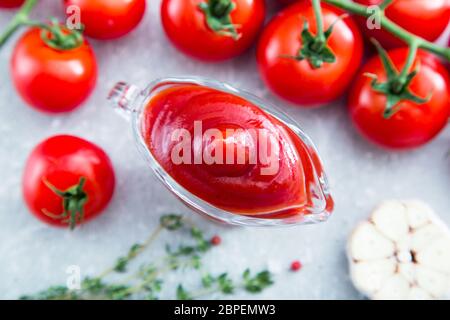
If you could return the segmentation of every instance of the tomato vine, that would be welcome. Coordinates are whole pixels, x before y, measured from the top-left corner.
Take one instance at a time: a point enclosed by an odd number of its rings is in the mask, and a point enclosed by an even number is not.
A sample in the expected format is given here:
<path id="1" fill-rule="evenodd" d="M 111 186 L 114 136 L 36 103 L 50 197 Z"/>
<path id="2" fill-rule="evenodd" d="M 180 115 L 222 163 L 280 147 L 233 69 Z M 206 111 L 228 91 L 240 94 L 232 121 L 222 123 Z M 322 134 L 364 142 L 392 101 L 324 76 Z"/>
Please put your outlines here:
<path id="1" fill-rule="evenodd" d="M 428 102 L 431 98 L 432 93 L 423 98 L 417 96 L 408 89 L 409 85 L 419 70 L 410 70 L 413 65 L 419 48 L 435 54 L 450 62 L 450 49 L 442 47 L 415 35 L 401 27 L 392 21 L 385 15 L 385 11 L 388 6 L 392 4 L 393 0 L 384 0 L 379 6 L 379 12 L 378 16 L 380 27 L 405 42 L 409 47 L 409 51 L 404 65 L 402 69 L 398 74 L 390 60 L 387 53 L 378 42 L 374 41 L 376 47 L 388 76 L 388 80 L 384 83 L 379 83 L 377 78 L 374 74 L 368 76 L 373 78 L 372 85 L 372 89 L 387 96 L 386 108 L 384 114 L 385 119 L 391 117 L 397 110 L 396 105 L 402 100 L 408 100 L 420 104 Z M 347 12 L 359 15 L 368 18 L 374 14 L 370 7 L 352 2 L 348 0 L 323 0 L 323 2 L 347 11 Z M 320 0 L 313 0 L 313 4 L 320 4 Z"/>
<path id="2" fill-rule="evenodd" d="M 379 16 L 381 28 L 402 40 L 411 47 L 412 46 L 417 46 L 417 48 L 426 50 L 439 56 L 450 62 L 450 49 L 442 47 L 415 35 L 399 26 L 391 20 L 384 14 L 384 10 L 392 3 L 392 0 L 385 0 L 380 6 L 381 13 Z M 348 0 L 323 0 L 323 2 L 339 8 L 351 13 L 368 18 L 372 16 L 373 11 L 369 10 L 369 6 L 358 4 Z M 414 50 L 411 50 L 411 55 L 414 54 Z"/>
<path id="3" fill-rule="evenodd" d="M 27 0 L 23 5 L 17 14 L 6 29 L 4 33 L 1 35 L 0 40 L 0 47 L 2 47 L 6 42 L 12 35 L 12 34 L 16 32 L 18 28 L 24 24 L 29 18 L 29 15 L 32 10 L 37 3 L 38 0 Z"/>
<path id="4" fill-rule="evenodd" d="M 25 26 L 36 27 L 41 30 L 41 39 L 50 47 L 57 50 L 69 50 L 77 48 L 83 44 L 83 37 L 80 31 L 76 30 L 70 30 L 61 24 L 55 19 L 51 19 L 50 23 L 46 23 L 30 20 L 30 14 L 39 0 L 27 0 L 7 27 L 3 34 L 0 37 L 0 49 L 20 27 Z"/>

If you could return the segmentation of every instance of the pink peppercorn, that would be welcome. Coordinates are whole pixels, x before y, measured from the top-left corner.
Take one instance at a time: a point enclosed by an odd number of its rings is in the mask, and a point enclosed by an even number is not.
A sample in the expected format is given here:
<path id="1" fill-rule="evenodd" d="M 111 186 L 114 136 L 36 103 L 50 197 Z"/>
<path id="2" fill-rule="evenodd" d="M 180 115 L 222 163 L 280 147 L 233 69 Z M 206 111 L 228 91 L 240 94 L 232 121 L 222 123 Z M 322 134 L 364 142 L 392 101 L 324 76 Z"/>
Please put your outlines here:
<path id="1" fill-rule="evenodd" d="M 216 246 L 221 244 L 222 238 L 221 240 L 220 236 L 216 235 L 217 236 L 212 237 L 211 242 L 211 244 Z"/>
<path id="2" fill-rule="evenodd" d="M 293 261 L 291 264 L 291 270 L 295 272 L 300 270 L 302 267 L 302 265 L 300 261 L 296 260 L 297 261 Z"/>

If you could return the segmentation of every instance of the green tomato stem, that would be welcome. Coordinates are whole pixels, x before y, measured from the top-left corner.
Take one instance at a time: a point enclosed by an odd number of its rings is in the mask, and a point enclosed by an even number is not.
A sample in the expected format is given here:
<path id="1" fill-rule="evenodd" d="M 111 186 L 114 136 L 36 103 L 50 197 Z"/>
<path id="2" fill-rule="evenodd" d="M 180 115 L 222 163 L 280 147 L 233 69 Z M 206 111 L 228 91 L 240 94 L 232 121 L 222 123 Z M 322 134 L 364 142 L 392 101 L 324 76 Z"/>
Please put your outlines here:
<path id="1" fill-rule="evenodd" d="M 411 42 L 406 62 L 400 74 L 400 82 L 404 82 L 414 62 L 416 55 L 417 55 L 418 45 L 417 41 L 412 41 L 414 42 Z"/>
<path id="2" fill-rule="evenodd" d="M 384 11 L 394 0 L 385 0 L 379 5 L 380 9 Z"/>
<path id="3" fill-rule="evenodd" d="M 425 50 L 435 54 L 449 61 L 450 61 L 450 48 L 441 47 L 431 42 L 417 36 L 409 32 L 390 20 L 385 15 L 381 15 L 381 27 L 385 30 L 398 38 L 402 40 L 406 43 L 411 46 L 412 42 L 417 42 L 417 47 Z M 372 14 L 367 8 L 369 7 L 355 3 L 348 0 L 323 0 L 324 2 L 347 11 L 361 16 L 368 17 Z M 392 1 L 385 1 L 386 6 Z"/>
<path id="4" fill-rule="evenodd" d="M 227 11 L 229 7 L 231 4 L 231 0 L 217 0 L 212 10 L 215 16 L 219 18 L 223 16 Z"/>
<path id="5" fill-rule="evenodd" d="M 320 0 L 312 0 L 313 7 L 316 21 L 317 29 L 317 37 L 318 43 L 322 44 L 323 45 L 326 41 L 326 39 L 324 33 L 324 29 L 322 13 Z"/>
<path id="6" fill-rule="evenodd" d="M 1 49 L 4 45 L 15 32 L 29 20 L 29 16 L 33 8 L 37 4 L 38 0 L 27 0 L 22 6 L 19 11 L 7 27 L 3 33 L 0 37 L 0 47 Z"/>

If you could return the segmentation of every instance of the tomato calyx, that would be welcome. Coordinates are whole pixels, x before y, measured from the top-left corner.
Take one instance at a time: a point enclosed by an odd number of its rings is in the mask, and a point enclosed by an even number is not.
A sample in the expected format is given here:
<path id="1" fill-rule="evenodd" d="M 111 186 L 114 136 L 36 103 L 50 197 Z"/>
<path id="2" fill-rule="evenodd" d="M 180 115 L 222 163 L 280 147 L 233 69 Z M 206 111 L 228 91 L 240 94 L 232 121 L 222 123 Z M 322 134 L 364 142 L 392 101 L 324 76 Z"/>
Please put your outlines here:
<path id="1" fill-rule="evenodd" d="M 304 23 L 303 28 L 301 35 L 302 46 L 299 50 L 296 56 L 289 57 L 296 60 L 301 61 L 306 59 L 309 63 L 313 69 L 317 69 L 321 67 L 325 62 L 330 63 L 334 63 L 336 59 L 335 55 L 331 49 L 327 46 L 326 42 L 331 35 L 333 26 L 332 26 L 323 34 L 325 41 L 318 36 L 314 36 L 309 29 L 309 24 L 305 19 Z"/>
<path id="2" fill-rule="evenodd" d="M 41 37 L 45 44 L 51 48 L 58 50 L 70 50 L 75 49 L 79 47 L 83 44 L 84 40 L 83 36 L 81 31 L 73 29 L 69 29 L 59 23 L 58 19 L 51 19 L 50 23 L 47 24 L 43 23 L 28 22 L 27 24 L 31 26 L 35 26 L 41 29 Z"/>
<path id="3" fill-rule="evenodd" d="M 236 4 L 231 0 L 208 0 L 199 4 L 199 7 L 203 12 L 205 14 L 206 22 L 209 28 L 219 35 L 231 37 L 235 40 L 239 39 L 241 35 L 237 31 L 237 25 L 233 24 L 231 17 L 231 12 L 236 8 Z"/>
<path id="4" fill-rule="evenodd" d="M 83 44 L 84 40 L 82 35 L 82 31 L 69 29 L 58 22 L 57 19 L 52 18 L 49 23 L 44 23 L 30 19 L 30 13 L 35 6 L 38 0 L 27 0 L 5 30 L 0 36 L 0 49 L 5 44 L 18 29 L 24 26 L 35 27 L 41 29 L 41 38 L 47 46 L 56 50 L 70 50 L 78 48 Z"/>
<path id="5" fill-rule="evenodd" d="M 84 207 L 89 197 L 83 189 L 86 181 L 85 177 L 81 177 L 77 185 L 75 185 L 63 191 L 58 189 L 48 181 L 45 178 L 43 181 L 45 185 L 57 195 L 62 198 L 63 202 L 63 211 L 60 215 L 52 213 L 45 209 L 42 209 L 42 212 L 47 216 L 53 219 L 58 220 L 68 224 L 71 230 L 75 228 L 77 224 L 82 222 L 84 217 Z"/>
<path id="6" fill-rule="evenodd" d="M 313 35 L 310 30 L 308 21 L 304 19 L 302 32 L 301 33 L 301 43 L 302 45 L 295 56 L 284 56 L 282 57 L 293 59 L 300 61 L 307 60 L 313 69 L 317 69 L 323 66 L 324 63 L 334 63 L 336 60 L 335 54 L 327 44 L 327 42 L 331 35 L 334 27 L 337 22 L 348 16 L 348 14 L 344 14 L 338 17 L 335 22 L 332 23 L 327 30 L 323 31 L 323 19 L 320 5 L 320 1 L 313 0 L 314 9 L 317 26 L 317 35 Z"/>
<path id="7" fill-rule="evenodd" d="M 386 103 L 386 107 L 383 113 L 384 118 L 388 119 L 394 115 L 400 109 L 398 104 L 402 101 L 410 101 L 419 104 L 423 104 L 431 100 L 432 92 L 427 97 L 422 98 L 414 94 L 409 88 L 411 82 L 419 71 L 418 67 L 409 73 L 409 70 L 414 61 L 416 54 L 418 48 L 414 45 L 411 47 L 407 62 L 402 71 L 400 73 L 396 68 L 385 49 L 376 40 L 372 39 L 373 42 L 378 52 L 387 76 L 387 82 L 379 82 L 376 74 L 367 73 L 364 75 L 372 79 L 371 85 L 374 91 L 385 95 L 387 99 Z"/>

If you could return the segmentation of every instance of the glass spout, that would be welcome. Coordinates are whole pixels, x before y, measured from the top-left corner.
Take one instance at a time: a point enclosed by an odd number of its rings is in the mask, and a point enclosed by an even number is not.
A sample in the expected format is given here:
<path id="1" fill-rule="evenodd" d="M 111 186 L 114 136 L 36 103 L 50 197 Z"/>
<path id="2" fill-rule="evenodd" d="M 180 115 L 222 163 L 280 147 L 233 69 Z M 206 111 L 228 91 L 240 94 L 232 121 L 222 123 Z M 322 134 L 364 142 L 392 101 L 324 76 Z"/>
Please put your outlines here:
<path id="1" fill-rule="evenodd" d="M 113 108 L 117 110 L 121 113 L 127 115 L 131 113 L 137 112 L 140 106 L 140 101 L 138 100 L 145 98 L 141 91 L 137 86 L 123 82 L 118 82 L 109 93 L 108 98 Z"/>

